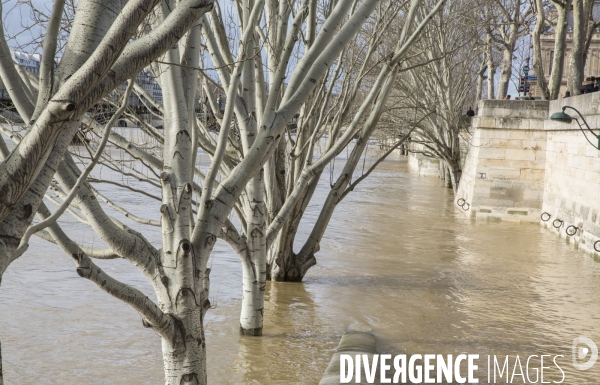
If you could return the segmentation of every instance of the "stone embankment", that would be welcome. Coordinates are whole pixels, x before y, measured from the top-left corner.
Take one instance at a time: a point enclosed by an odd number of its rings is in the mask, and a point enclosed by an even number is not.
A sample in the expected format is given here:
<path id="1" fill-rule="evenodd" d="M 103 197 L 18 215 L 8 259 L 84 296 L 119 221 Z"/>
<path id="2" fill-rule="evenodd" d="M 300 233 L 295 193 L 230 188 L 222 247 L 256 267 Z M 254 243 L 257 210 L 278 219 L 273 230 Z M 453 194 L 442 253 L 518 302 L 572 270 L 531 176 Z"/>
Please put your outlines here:
<path id="1" fill-rule="evenodd" d="M 585 251 L 597 254 L 600 250 L 600 152 L 587 141 L 575 120 L 570 125 L 550 120 L 550 115 L 561 110 L 565 105 L 578 109 L 593 130 L 600 129 L 600 92 L 552 101 L 520 101 L 486 100 L 480 102 L 477 116 L 472 121 L 472 135 L 455 203 L 467 216 L 478 220 L 528 222 L 539 222 Z M 587 131 L 588 137 L 594 145 L 598 144 L 594 136 Z M 580 118 L 574 110 L 567 109 L 569 116 Z"/>

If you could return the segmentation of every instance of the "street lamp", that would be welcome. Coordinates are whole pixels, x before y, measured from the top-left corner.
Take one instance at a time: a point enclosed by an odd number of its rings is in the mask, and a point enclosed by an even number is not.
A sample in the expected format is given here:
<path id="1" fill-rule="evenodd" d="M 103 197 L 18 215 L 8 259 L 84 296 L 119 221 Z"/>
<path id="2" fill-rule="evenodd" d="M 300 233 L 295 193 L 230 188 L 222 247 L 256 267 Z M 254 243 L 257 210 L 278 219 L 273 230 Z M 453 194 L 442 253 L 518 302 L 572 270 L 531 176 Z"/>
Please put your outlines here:
<path id="1" fill-rule="evenodd" d="M 595 134 L 591 129 L 587 123 L 584 118 L 578 110 L 570 106 L 564 106 L 561 112 L 557 112 L 551 115 L 550 118 L 551 120 L 569 124 L 574 120 L 576 121 L 584 136 L 589 143 L 594 147 L 600 151 L 600 135 Z M 579 122 L 578 118 L 574 118 L 569 115 L 564 111 L 567 109 L 572 109 L 578 114 L 582 121 L 582 123 Z M 587 136 L 585 132 L 584 127 L 596 138 L 598 142 L 597 146 L 592 143 Z"/>

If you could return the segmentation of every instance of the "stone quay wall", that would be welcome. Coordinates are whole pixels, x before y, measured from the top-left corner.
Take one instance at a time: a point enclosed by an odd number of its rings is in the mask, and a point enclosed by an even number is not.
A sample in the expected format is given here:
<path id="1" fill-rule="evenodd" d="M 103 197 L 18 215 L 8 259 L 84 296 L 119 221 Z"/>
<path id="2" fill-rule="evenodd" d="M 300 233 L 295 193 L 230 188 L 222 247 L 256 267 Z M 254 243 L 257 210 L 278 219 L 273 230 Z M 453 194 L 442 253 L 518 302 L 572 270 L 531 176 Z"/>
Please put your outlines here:
<path id="1" fill-rule="evenodd" d="M 417 143 L 409 142 L 408 164 L 410 169 L 414 170 L 421 176 L 432 176 L 442 178 L 444 178 L 444 164 L 440 159 L 427 156 L 423 153 L 426 149 L 424 145 Z M 464 167 L 464 161 L 469 148 L 469 144 L 467 141 L 463 140 L 464 134 L 461 134 L 460 139 L 461 167 Z M 472 119 L 469 117 L 463 116 L 460 123 L 461 127 L 461 132 L 470 133 L 471 129 Z M 396 150 L 396 153 L 401 154 L 401 150 Z"/>
<path id="2" fill-rule="evenodd" d="M 550 114 L 561 111 L 563 106 L 570 106 L 580 111 L 591 128 L 595 130 L 600 129 L 600 92 L 552 101 L 518 101 L 488 100 L 480 101 L 478 114 L 472 121 L 472 137 L 455 203 L 459 209 L 468 216 L 477 220 L 527 222 L 539 223 L 586 251 L 598 254 L 594 249 L 600 250 L 600 163 L 600 152 L 587 141 L 575 120 L 570 125 L 550 120 Z M 564 111 L 573 117 L 579 117 L 575 111 L 568 109 Z M 597 140 L 588 132 L 588 138 L 597 146 Z"/>
<path id="3" fill-rule="evenodd" d="M 413 169 L 421 176 L 432 176 L 439 177 L 442 175 L 441 168 L 441 163 L 440 159 L 429 157 L 420 152 L 424 150 L 424 146 L 421 144 L 410 143 L 410 147 L 411 151 L 408 156 L 408 162 L 409 168 Z"/>

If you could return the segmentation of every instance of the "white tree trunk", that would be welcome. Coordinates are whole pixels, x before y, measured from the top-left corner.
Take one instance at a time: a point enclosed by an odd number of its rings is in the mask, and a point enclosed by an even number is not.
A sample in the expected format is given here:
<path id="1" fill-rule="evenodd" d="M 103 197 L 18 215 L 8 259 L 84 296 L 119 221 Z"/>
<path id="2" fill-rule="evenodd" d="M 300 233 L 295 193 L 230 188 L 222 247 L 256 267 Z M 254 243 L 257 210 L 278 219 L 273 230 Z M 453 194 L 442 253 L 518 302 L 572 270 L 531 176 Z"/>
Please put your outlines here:
<path id="1" fill-rule="evenodd" d="M 507 95 L 509 84 L 512 74 L 512 59 L 514 51 L 514 44 L 503 47 L 503 58 L 501 68 L 500 77 L 497 90 L 496 99 L 503 99 Z"/>
<path id="2" fill-rule="evenodd" d="M 165 380 L 166 385 L 195 384 L 207 384 L 205 341 L 203 322 L 204 315 L 210 304 L 208 297 L 208 272 L 200 267 L 201 252 L 195 249 L 190 240 L 193 227 L 192 201 L 194 160 L 197 149 L 197 141 L 193 141 L 195 127 L 193 122 L 195 118 L 194 103 L 196 93 L 197 73 L 192 67 L 197 67 L 200 54 L 200 27 L 196 26 L 192 28 L 186 41 L 168 51 L 162 61 L 170 63 L 181 63 L 188 67 L 161 65 L 160 84 L 168 97 L 164 99 L 164 170 L 160 177 L 162 185 L 162 205 L 161 209 L 163 245 L 159 270 L 160 280 L 155 286 L 160 308 L 176 320 L 176 330 L 174 339 L 162 339 Z M 166 17 L 170 11 L 163 5 L 163 13 Z"/>
<path id="3" fill-rule="evenodd" d="M 493 51 L 491 31 L 488 31 L 487 35 L 486 46 L 487 68 L 487 99 L 494 99 L 495 92 L 493 91 L 495 90 L 494 85 L 495 85 L 494 80 L 496 71 L 496 67 L 493 58 Z"/>
<path id="4" fill-rule="evenodd" d="M 162 338 L 162 346 L 165 377 L 165 385 L 202 385 L 207 384 L 206 359 L 205 338 L 203 326 L 203 310 L 196 306 L 195 309 L 179 315 L 184 317 L 177 320 L 178 328 L 176 336 L 173 340 Z M 185 300 L 181 299 L 179 307 L 183 308 Z M 190 293 L 189 298 L 193 297 Z"/>
<path id="5" fill-rule="evenodd" d="M 251 180 L 246 188 L 249 201 L 247 216 L 247 252 L 245 256 L 241 256 L 243 277 L 242 278 L 242 300 L 240 320 L 240 332 L 245 335 L 258 336 L 262 335 L 263 324 L 264 296 L 266 284 L 266 264 L 267 260 L 265 204 L 264 199 L 264 189 L 263 170 Z"/>
<path id="6" fill-rule="evenodd" d="M 91 187 L 86 182 L 82 185 L 74 203 L 93 229 L 114 252 L 139 268 L 153 285 L 158 298 L 158 306 L 129 286 L 104 276 L 81 249 L 70 248 L 58 232 L 49 230 L 55 241 L 71 254 L 77 265 L 79 275 L 93 281 L 104 290 L 131 305 L 142 314 L 144 324 L 161 334 L 166 385 L 206 384 L 206 355 L 203 322 L 205 313 L 209 307 L 209 270 L 206 265 L 218 235 L 226 231 L 227 217 L 249 181 L 247 192 L 249 214 L 246 229 L 249 240 L 238 243 L 245 247 L 248 258 L 244 266 L 244 299 L 240 325 L 245 334 L 262 335 L 264 296 L 266 280 L 266 219 L 263 174 L 257 173 L 271 154 L 289 119 L 298 109 L 345 45 L 369 16 L 378 2 L 373 0 L 364 1 L 355 8 L 348 2 L 338 4 L 319 35 L 315 36 L 315 26 L 310 27 L 314 47 L 301 62 L 304 67 L 293 74 L 294 85 L 282 107 L 276 99 L 267 107 L 264 103 L 263 89 L 256 89 L 252 76 L 260 78 L 260 72 L 254 72 L 254 64 L 263 62 L 240 55 L 244 83 L 237 94 L 236 71 L 229 72 L 232 94 L 228 101 L 235 105 L 235 113 L 248 135 L 243 138 L 249 158 L 220 184 L 215 194 L 204 194 L 195 228 L 191 206 L 197 137 L 192 121 L 195 117 L 194 103 L 200 43 L 196 30 L 177 43 L 196 17 L 210 6 L 210 1 L 162 1 L 163 20 L 146 35 L 123 48 L 136 26 L 135 20 L 146 17 L 140 12 L 130 12 L 116 19 L 125 26 L 120 33 L 108 23 L 113 5 L 120 7 L 120 1 L 109 0 L 106 4 L 95 0 L 86 2 L 88 14 L 83 6 L 78 18 L 92 18 L 88 24 L 78 22 L 72 33 L 79 38 L 68 46 L 64 64 L 57 75 L 58 99 L 42 112 L 20 147 L 30 153 L 15 152 L 9 163 L 0 164 L 14 175 L 0 174 L 0 191 L 12 191 L 13 176 L 22 171 L 21 156 L 28 159 L 34 169 L 25 169 L 32 181 L 20 182 L 20 191 L 10 197 L 9 206 L 21 205 L 16 209 L 0 206 L 0 218 L 8 219 L 0 223 L 0 273 L 5 270 L 13 246 L 6 248 L 3 240 L 16 234 L 13 217 L 23 210 L 23 223 L 28 223 L 42 201 L 33 194 L 43 195 L 68 143 L 78 127 L 78 120 L 93 104 L 127 78 L 132 77 L 160 52 L 169 51 L 161 61 L 174 64 L 160 66 L 159 81 L 164 92 L 164 145 L 161 164 L 162 205 L 161 210 L 162 250 L 157 250 L 138 233 L 115 221 L 102 210 Z M 72 187 L 78 175 L 76 166 L 68 155 L 55 177 L 64 189 Z M 251 2 L 245 1 L 244 16 L 252 34 L 263 6 L 258 6 L 248 15 Z M 225 148 L 220 141 L 215 147 L 214 163 L 218 172 L 223 164 L 219 155 Z M 287 16 L 280 19 L 279 47 L 283 46 L 287 30 Z M 254 103 L 269 114 L 264 120 L 256 111 Z M 280 7 L 280 16 L 290 15 L 292 7 Z M 277 66 L 281 74 L 286 73 L 287 59 Z M 34 105 L 23 107 L 23 116 L 30 116 Z M 168 21 L 174 14 L 180 27 L 174 28 Z M 130 11 L 139 1 L 122 2 Z M 34 205 L 22 204 L 28 198 L 38 202 Z M 53 167 L 41 167 L 52 159 Z M 225 119 L 222 133 L 230 122 Z M 293 44 L 296 35 L 287 39 Z M 40 190 L 33 191 L 39 181 Z M 265 126 L 257 127 L 259 119 Z M 350 7 L 357 12 L 349 15 Z M 69 118 L 73 124 L 64 125 Z"/>
<path id="7" fill-rule="evenodd" d="M 520 29 L 526 21 L 523 15 L 522 0 L 513 0 L 509 2 L 497 2 L 497 6 L 500 8 L 500 12 L 504 15 L 503 22 L 508 26 L 500 25 L 499 27 L 502 40 L 501 44 L 503 57 L 501 67 L 500 77 L 496 97 L 498 99 L 503 99 L 507 94 L 508 89 L 512 74 L 513 56 L 517 40 L 521 34 Z"/>

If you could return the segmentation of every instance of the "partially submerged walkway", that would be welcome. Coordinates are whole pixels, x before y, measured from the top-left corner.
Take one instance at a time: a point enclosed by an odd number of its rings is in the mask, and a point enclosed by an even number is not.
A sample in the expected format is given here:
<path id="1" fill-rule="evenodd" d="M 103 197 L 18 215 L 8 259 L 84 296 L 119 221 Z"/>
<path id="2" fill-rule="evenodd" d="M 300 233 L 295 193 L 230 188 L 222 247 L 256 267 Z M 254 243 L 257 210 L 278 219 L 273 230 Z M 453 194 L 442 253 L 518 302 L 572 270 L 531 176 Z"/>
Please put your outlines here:
<path id="1" fill-rule="evenodd" d="M 340 355 L 345 354 L 353 356 L 366 354 L 369 358 L 368 362 L 372 362 L 373 355 L 377 354 L 375 337 L 371 334 L 372 330 L 368 325 L 362 324 L 356 324 L 351 326 L 347 332 L 343 335 L 339 344 L 325 372 L 323 377 L 318 385 L 329 385 L 340 384 Z M 379 371 L 377 371 L 375 378 L 375 382 L 367 382 L 366 377 L 363 372 L 360 384 L 379 384 Z M 351 383 L 356 383 L 353 377 Z"/>

